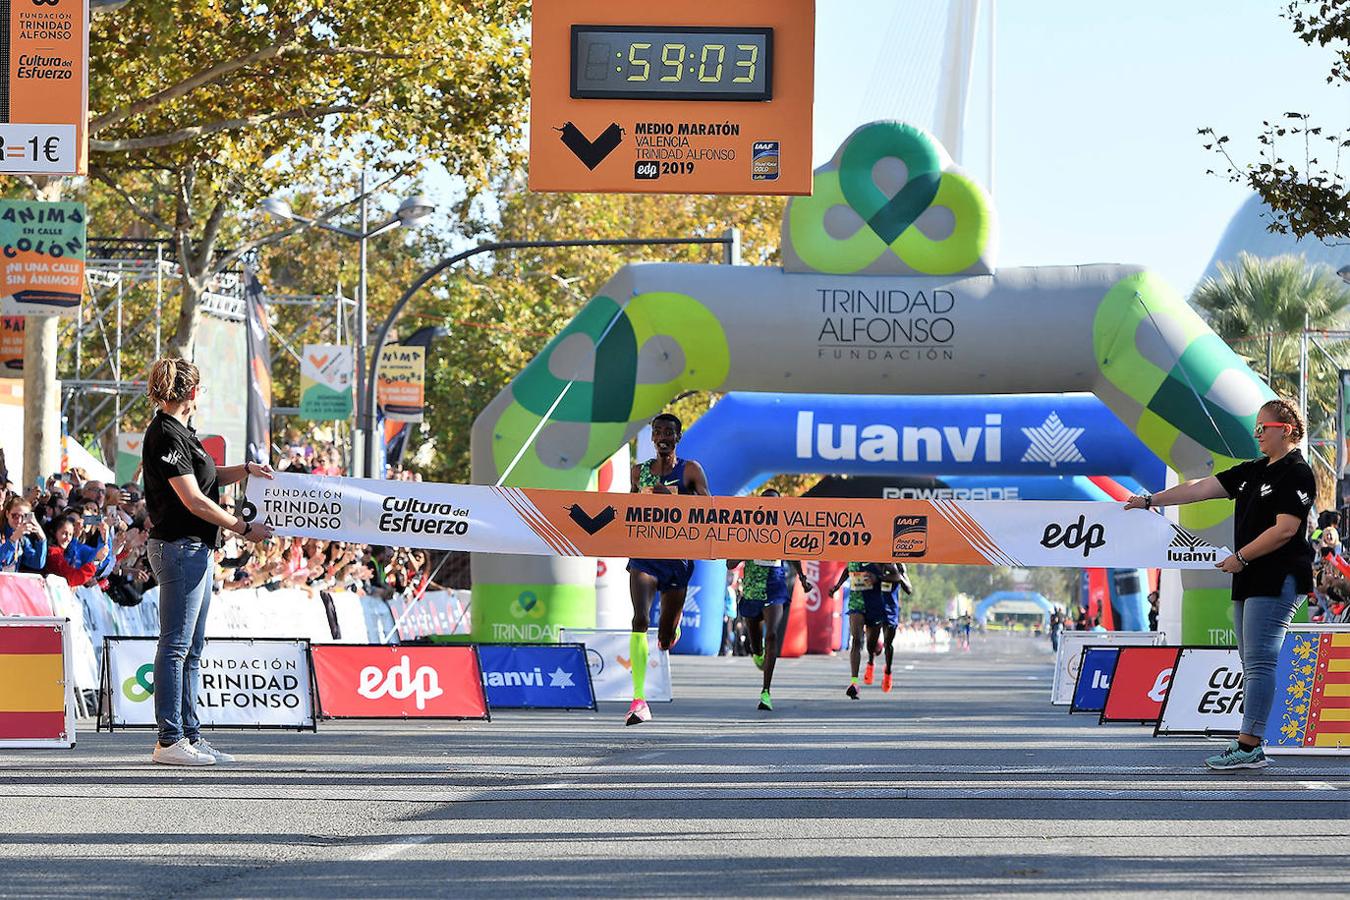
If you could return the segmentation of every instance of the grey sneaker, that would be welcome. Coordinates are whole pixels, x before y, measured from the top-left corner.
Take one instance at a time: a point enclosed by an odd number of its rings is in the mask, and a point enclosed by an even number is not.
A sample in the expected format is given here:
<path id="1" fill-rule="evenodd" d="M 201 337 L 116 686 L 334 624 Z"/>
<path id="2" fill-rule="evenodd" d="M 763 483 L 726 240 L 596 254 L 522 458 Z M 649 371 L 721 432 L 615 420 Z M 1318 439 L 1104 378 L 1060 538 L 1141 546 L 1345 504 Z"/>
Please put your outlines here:
<path id="1" fill-rule="evenodd" d="M 188 739 L 184 738 L 167 747 L 161 746 L 157 743 L 152 753 L 152 762 L 160 764 L 182 766 L 208 766 L 216 764 L 216 759 L 209 754 L 200 752 L 192 746 Z"/>
<path id="2" fill-rule="evenodd" d="M 236 761 L 234 756 L 220 751 L 209 744 L 203 737 L 191 743 L 192 748 L 200 753 L 204 753 L 212 757 L 216 763 L 232 763 Z"/>
<path id="3" fill-rule="evenodd" d="M 1244 750 L 1234 741 L 1223 753 L 1207 758 L 1205 762 L 1209 768 L 1215 770 L 1248 769 L 1264 768 L 1269 764 L 1261 745 L 1249 750 Z"/>

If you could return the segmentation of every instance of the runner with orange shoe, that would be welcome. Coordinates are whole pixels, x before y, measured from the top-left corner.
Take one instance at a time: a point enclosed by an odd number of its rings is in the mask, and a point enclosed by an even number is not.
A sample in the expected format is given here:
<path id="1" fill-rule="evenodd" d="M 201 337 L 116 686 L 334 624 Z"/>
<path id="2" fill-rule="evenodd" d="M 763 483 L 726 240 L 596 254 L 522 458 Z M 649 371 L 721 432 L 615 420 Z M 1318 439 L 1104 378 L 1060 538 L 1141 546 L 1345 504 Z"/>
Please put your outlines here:
<path id="1" fill-rule="evenodd" d="M 892 689 L 893 642 L 899 625 L 899 590 L 912 595 L 912 587 L 903 564 L 850 562 L 828 593 L 833 594 L 847 581 L 850 585 L 848 605 L 850 628 L 850 652 L 851 680 L 845 695 L 852 699 L 860 699 L 859 672 L 864 639 L 869 659 L 861 683 L 869 685 L 874 682 L 874 658 L 884 652 L 885 666 L 882 682 L 883 693 Z"/>

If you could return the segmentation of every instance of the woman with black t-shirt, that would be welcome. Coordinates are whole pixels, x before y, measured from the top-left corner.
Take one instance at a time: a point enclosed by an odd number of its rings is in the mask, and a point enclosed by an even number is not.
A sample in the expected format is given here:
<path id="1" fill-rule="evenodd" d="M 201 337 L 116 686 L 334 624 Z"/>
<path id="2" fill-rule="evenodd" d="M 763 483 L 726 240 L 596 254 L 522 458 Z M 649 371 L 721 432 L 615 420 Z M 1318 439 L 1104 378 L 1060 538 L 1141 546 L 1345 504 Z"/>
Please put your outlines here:
<path id="1" fill-rule="evenodd" d="M 159 737 L 151 759 L 160 764 L 200 766 L 234 761 L 201 738 L 197 710 L 198 674 L 214 572 L 214 552 L 219 544 L 222 527 L 255 542 L 271 537 L 271 528 L 258 522 L 251 525 L 219 506 L 219 489 L 251 475 L 272 478 L 270 465 L 255 463 L 217 468 L 188 423 L 201 389 L 198 368 L 180 358 L 157 360 L 151 371 L 147 393 L 158 409 L 143 438 L 143 472 L 146 508 L 151 524 L 146 554 L 159 586 L 160 637 L 154 665 L 154 704 Z"/>
<path id="2" fill-rule="evenodd" d="M 1297 446 L 1304 436 L 1304 425 L 1296 408 L 1286 400 L 1271 400 L 1258 410 L 1255 433 L 1263 457 L 1240 464 L 1211 477 L 1191 481 L 1152 495 L 1131 496 L 1126 509 L 1146 509 L 1221 498 L 1235 499 L 1234 553 L 1217 564 L 1218 569 L 1233 575 L 1234 626 L 1244 673 L 1244 713 L 1241 733 L 1223 753 L 1205 760 L 1210 769 L 1260 768 L 1268 765 L 1261 743 L 1275 697 L 1275 668 L 1288 625 L 1302 598 L 1313 590 L 1312 549 L 1304 534 L 1315 492 L 1314 474 Z"/>

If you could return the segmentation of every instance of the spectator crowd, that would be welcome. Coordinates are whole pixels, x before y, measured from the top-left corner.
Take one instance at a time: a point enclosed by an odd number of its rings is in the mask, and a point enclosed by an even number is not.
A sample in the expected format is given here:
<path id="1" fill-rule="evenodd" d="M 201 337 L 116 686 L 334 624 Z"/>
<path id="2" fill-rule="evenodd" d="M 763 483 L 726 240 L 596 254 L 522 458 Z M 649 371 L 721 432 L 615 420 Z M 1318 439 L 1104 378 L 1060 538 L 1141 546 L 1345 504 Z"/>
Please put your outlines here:
<path id="1" fill-rule="evenodd" d="M 141 489 L 134 481 L 119 486 L 88 478 L 78 469 L 55 474 L 22 490 L 11 481 L 0 458 L 0 497 L 4 517 L 0 527 L 0 572 L 46 574 L 62 576 L 73 588 L 95 583 L 118 604 L 135 607 L 155 581 L 145 551 L 151 525 Z M 424 592 L 463 577 L 464 562 L 416 548 L 387 547 L 326 540 L 277 537 L 251 547 L 232 535 L 216 553 L 216 586 L 217 590 L 307 588 L 316 591 L 350 590 L 388 599 L 395 595 L 419 596 Z M 277 468 L 282 471 L 330 475 L 344 474 L 339 450 L 331 445 L 314 446 L 293 441 Z M 389 477 L 404 480 L 421 480 L 408 470 L 393 469 Z"/>

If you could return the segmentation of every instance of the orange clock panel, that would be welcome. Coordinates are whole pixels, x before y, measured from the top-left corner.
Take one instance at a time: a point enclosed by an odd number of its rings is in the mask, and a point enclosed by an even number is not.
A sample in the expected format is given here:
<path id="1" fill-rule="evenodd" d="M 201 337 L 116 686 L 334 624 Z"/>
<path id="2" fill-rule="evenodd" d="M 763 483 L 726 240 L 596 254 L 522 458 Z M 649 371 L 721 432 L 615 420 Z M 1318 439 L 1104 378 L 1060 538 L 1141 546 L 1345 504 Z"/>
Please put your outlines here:
<path id="1" fill-rule="evenodd" d="M 531 92 L 530 189 L 542 191 L 751 194 L 810 194 L 812 181 L 811 150 L 814 61 L 814 0 L 694 0 L 663 6 L 601 0 L 536 0 L 533 11 Z"/>

